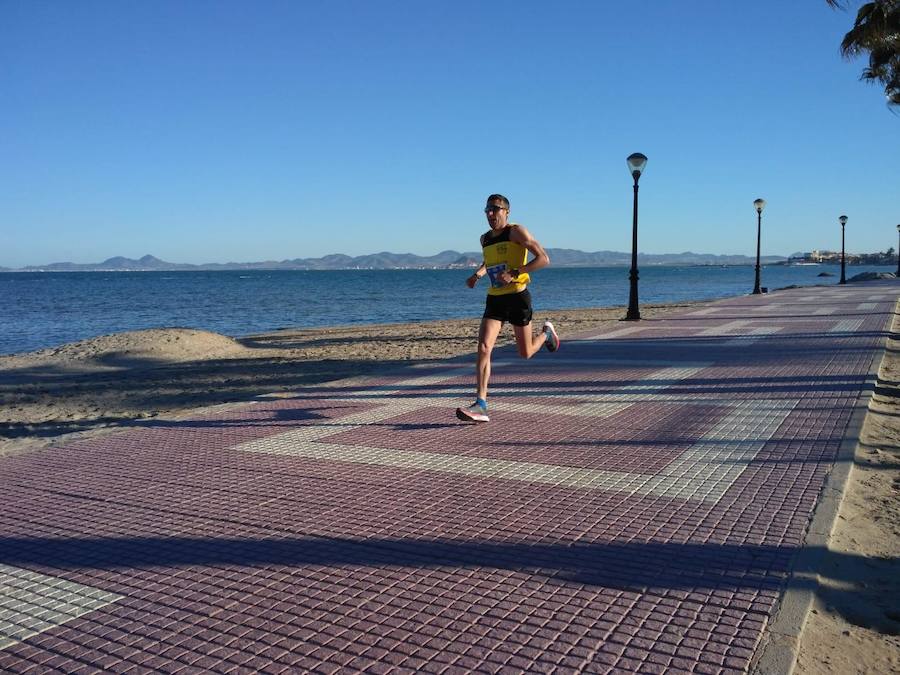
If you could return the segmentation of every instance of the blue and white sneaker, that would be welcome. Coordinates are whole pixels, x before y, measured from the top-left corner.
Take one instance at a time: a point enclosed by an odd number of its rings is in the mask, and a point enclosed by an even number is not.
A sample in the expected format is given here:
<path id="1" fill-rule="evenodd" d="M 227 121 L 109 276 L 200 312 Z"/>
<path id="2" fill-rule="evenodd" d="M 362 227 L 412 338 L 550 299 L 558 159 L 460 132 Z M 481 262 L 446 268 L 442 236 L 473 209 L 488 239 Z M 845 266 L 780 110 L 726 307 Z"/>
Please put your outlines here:
<path id="1" fill-rule="evenodd" d="M 547 338 L 545 342 L 546 349 L 550 352 L 554 352 L 558 350 L 560 345 L 560 341 L 557 333 L 553 325 L 550 321 L 545 321 L 541 330 L 546 334 Z"/>
<path id="2" fill-rule="evenodd" d="M 456 414 L 457 418 L 463 421 L 481 423 L 490 421 L 487 412 L 487 406 L 477 401 L 469 406 L 464 408 L 462 407 L 456 409 Z"/>

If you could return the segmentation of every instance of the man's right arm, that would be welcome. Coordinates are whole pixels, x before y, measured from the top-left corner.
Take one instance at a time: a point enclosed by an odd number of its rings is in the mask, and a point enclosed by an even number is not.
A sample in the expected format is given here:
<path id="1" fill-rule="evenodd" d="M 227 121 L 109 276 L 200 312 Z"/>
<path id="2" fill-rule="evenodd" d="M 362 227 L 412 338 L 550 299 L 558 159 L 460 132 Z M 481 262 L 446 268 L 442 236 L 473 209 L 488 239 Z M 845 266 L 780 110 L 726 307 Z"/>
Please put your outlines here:
<path id="1" fill-rule="evenodd" d="M 469 288 L 473 288 L 476 284 L 478 280 L 486 274 L 486 267 L 483 261 L 480 266 L 476 269 L 474 273 L 467 278 L 466 283 Z"/>

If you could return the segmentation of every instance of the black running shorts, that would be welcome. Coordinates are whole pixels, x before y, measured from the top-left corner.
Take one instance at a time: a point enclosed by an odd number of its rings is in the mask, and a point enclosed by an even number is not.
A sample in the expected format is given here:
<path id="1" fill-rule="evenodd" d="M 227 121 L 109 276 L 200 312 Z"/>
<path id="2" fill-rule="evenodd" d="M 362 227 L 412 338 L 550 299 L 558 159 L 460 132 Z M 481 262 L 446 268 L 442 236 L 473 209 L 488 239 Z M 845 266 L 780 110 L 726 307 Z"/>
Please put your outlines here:
<path id="1" fill-rule="evenodd" d="M 518 293 L 501 295 L 487 295 L 485 311 L 482 317 L 510 323 L 515 326 L 527 326 L 532 320 L 532 308 L 530 292 L 526 289 Z"/>

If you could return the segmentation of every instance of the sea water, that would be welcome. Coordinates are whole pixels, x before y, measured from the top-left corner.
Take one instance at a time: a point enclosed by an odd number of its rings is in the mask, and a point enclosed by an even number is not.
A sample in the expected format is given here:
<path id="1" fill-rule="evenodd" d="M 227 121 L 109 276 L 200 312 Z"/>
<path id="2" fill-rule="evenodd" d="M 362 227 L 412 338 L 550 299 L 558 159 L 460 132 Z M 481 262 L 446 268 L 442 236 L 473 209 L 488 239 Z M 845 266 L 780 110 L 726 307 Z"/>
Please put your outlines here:
<path id="1" fill-rule="evenodd" d="M 464 283 L 471 270 L 409 270 L 113 272 L 0 273 L 0 295 L 4 311 L 0 313 L 0 355 L 30 351 L 116 332 L 159 327 L 181 327 L 202 329 L 237 337 L 280 329 L 417 321 L 481 316 L 487 283 L 482 279 L 473 291 Z M 537 319 L 545 309 L 627 306 L 629 293 L 629 268 L 619 266 L 588 268 L 549 267 L 534 274 L 531 287 Z M 700 300 L 747 294 L 753 290 L 755 272 L 753 266 L 651 266 L 639 270 L 639 304 Z M 837 284 L 841 267 L 834 265 L 798 266 L 775 265 L 761 269 L 761 285 L 771 290 L 793 285 Z M 848 266 L 847 277 L 866 271 L 895 271 L 894 267 Z M 834 276 L 819 277 L 823 271 Z"/>

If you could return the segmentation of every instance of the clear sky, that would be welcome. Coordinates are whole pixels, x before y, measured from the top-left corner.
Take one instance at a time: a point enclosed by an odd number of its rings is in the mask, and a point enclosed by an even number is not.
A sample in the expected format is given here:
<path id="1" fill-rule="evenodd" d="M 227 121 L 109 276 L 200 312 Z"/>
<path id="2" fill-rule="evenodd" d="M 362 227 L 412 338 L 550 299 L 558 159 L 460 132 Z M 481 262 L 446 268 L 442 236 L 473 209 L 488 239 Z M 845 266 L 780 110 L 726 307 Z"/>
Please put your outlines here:
<path id="1" fill-rule="evenodd" d="M 783 255 L 819 248 L 840 250 L 840 214 L 847 214 L 847 251 L 868 252 L 897 247 L 900 218 L 900 116 L 887 109 L 882 88 L 857 81 L 865 61 L 842 61 L 838 47 L 856 12 L 832 11 L 823 0 L 655 0 L 646 2 L 513 0 L 95 1 L 0 0 L 0 266 L 12 267 L 61 261 L 97 262 L 114 255 L 138 257 L 149 253 L 172 262 L 262 261 L 341 253 L 473 251 L 486 227 L 482 207 L 489 192 L 503 192 L 512 202 L 511 220 L 527 225 L 545 247 L 631 251 L 632 189 L 624 158 L 636 151 L 650 157 L 640 188 L 639 251 L 650 253 L 693 252 L 755 255 L 756 215 L 751 201 L 764 197 L 762 254 Z"/>

